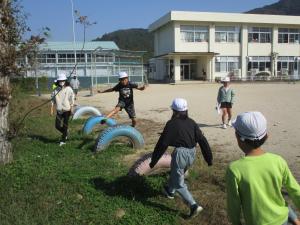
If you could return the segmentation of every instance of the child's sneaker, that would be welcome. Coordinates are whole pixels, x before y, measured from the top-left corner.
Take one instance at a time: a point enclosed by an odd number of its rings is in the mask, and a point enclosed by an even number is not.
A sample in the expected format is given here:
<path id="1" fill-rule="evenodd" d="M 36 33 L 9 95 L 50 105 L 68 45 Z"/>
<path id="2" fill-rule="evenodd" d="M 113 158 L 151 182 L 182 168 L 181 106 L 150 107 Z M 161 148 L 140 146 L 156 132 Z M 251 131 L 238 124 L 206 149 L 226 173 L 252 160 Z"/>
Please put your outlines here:
<path id="1" fill-rule="evenodd" d="M 223 130 L 224 129 L 228 128 L 227 127 L 225 123 L 222 125 Z"/>
<path id="2" fill-rule="evenodd" d="M 166 197 L 170 199 L 174 199 L 175 194 L 170 192 L 169 191 L 168 187 L 166 186 L 163 187 L 163 192 Z"/>
<path id="3" fill-rule="evenodd" d="M 61 141 L 60 141 L 59 145 L 60 147 L 66 144 L 65 142 Z"/>
<path id="4" fill-rule="evenodd" d="M 105 124 L 107 122 L 107 118 L 105 118 L 101 120 L 100 123 L 101 124 Z"/>
<path id="5" fill-rule="evenodd" d="M 190 209 L 190 213 L 189 217 L 192 218 L 197 216 L 203 209 L 202 207 L 197 204 L 195 204 L 191 206 Z"/>
<path id="6" fill-rule="evenodd" d="M 228 122 L 228 126 L 232 127 L 232 121 L 230 119 Z"/>

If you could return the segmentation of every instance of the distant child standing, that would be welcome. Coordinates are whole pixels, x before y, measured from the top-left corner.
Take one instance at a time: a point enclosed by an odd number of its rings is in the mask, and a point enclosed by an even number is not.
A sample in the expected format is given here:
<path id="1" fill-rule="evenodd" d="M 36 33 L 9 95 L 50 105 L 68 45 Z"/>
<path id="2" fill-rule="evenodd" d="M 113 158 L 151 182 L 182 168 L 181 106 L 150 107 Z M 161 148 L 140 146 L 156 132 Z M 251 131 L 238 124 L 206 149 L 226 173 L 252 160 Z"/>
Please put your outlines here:
<path id="1" fill-rule="evenodd" d="M 163 191 L 167 198 L 172 199 L 174 198 L 175 192 L 178 192 L 188 205 L 190 208 L 190 212 L 189 216 L 193 217 L 199 214 L 203 209 L 194 199 L 191 193 L 190 193 L 184 180 L 184 175 L 187 170 L 194 162 L 196 155 L 196 143 L 199 143 L 204 158 L 208 164 L 208 166 L 212 166 L 212 155 L 210 147 L 205 137 L 194 120 L 190 119 L 188 116 L 187 100 L 180 98 L 175 98 L 171 106 L 173 113 L 172 118 L 167 122 L 154 150 L 150 164 L 149 163 L 150 169 L 154 167 L 169 146 L 175 147 L 175 148 L 172 154 L 171 165 L 171 172 L 168 185 L 164 187 Z"/>
<path id="2" fill-rule="evenodd" d="M 219 88 L 217 99 L 217 103 L 219 104 L 222 111 L 222 128 L 225 129 L 227 128 L 227 125 L 230 126 L 233 124 L 231 124 L 232 112 L 232 106 L 234 102 L 235 93 L 233 89 L 232 89 L 229 84 L 230 80 L 229 76 L 224 78 L 222 78 L 221 81 L 223 84 L 223 86 Z M 228 117 L 227 124 L 226 126 L 226 118 L 228 114 Z"/>
<path id="3" fill-rule="evenodd" d="M 119 83 L 115 86 L 112 88 L 108 89 L 104 91 L 98 91 L 98 93 L 103 93 L 117 91 L 115 92 L 119 92 L 119 97 L 118 102 L 114 110 L 111 111 L 106 117 L 106 118 L 110 118 L 111 117 L 123 109 L 126 111 L 132 121 L 132 127 L 136 127 L 136 117 L 134 104 L 133 95 L 133 89 L 137 89 L 141 91 L 145 90 L 145 86 L 140 87 L 136 84 L 135 83 L 131 83 L 128 78 L 128 74 L 125 72 L 120 72 L 119 75 Z"/>
<path id="4" fill-rule="evenodd" d="M 52 101 L 51 108 L 51 115 L 55 114 L 54 113 L 54 106 L 56 109 L 57 114 L 56 115 L 55 126 L 58 131 L 62 133 L 62 136 L 60 142 L 60 146 L 64 145 L 67 139 L 68 131 L 68 125 L 69 119 L 72 113 L 74 104 L 74 95 L 73 91 L 71 87 L 67 86 L 67 79 L 66 74 L 63 73 L 59 74 L 57 79 L 58 85 L 58 86 L 52 93 L 51 97 Z"/>
<path id="5" fill-rule="evenodd" d="M 278 155 L 265 152 L 261 147 L 268 138 L 267 131 L 267 122 L 264 116 L 259 112 L 248 112 L 238 115 L 233 124 L 235 129 L 236 139 L 241 150 L 245 153 L 245 157 L 231 163 L 226 173 L 227 206 L 229 218 L 233 225 L 241 225 L 241 211 L 243 211 L 244 218 L 247 225 L 285 225 L 291 222 L 296 225 L 300 225 L 300 222 L 292 209 L 288 207 L 281 193 L 283 187 L 286 189 L 289 195 L 298 209 L 300 209 L 300 187 L 291 172 L 285 160 Z"/>
<path id="6" fill-rule="evenodd" d="M 80 83 L 76 75 L 74 75 L 70 82 L 70 85 L 73 90 L 73 91 L 75 95 L 75 101 L 77 98 L 78 91 L 79 89 Z"/>

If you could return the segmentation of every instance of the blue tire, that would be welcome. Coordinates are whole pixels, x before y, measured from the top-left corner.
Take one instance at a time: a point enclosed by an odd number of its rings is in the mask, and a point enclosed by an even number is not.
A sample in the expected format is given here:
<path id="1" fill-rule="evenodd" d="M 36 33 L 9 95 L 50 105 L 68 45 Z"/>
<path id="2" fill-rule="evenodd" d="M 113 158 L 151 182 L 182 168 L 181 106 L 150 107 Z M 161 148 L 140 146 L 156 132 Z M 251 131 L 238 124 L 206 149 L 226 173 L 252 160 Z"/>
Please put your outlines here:
<path id="1" fill-rule="evenodd" d="M 85 134 L 86 135 L 91 133 L 93 129 L 96 125 L 101 123 L 102 120 L 106 119 L 105 125 L 106 123 L 109 126 L 116 126 L 117 124 L 117 122 L 113 119 L 109 118 L 107 119 L 103 116 L 92 116 L 86 121 L 82 130 L 83 134 Z"/>
<path id="2" fill-rule="evenodd" d="M 110 127 L 104 130 L 102 134 L 100 134 L 96 141 L 95 150 L 97 152 L 102 151 L 106 148 L 108 147 L 112 140 L 116 138 L 121 136 L 129 138 L 132 143 L 134 148 L 138 149 L 144 147 L 144 139 L 142 135 L 139 131 L 132 127 L 127 125 L 116 125 L 118 126 Z"/>

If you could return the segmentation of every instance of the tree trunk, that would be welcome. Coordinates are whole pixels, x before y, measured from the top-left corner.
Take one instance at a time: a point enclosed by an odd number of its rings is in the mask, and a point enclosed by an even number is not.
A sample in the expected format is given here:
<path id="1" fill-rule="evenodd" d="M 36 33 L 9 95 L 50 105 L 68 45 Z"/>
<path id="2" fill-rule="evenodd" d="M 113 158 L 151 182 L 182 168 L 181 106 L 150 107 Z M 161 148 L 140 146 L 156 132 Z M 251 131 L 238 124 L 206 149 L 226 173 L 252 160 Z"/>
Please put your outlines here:
<path id="1" fill-rule="evenodd" d="M 12 161 L 13 157 L 12 156 L 12 147 L 10 142 L 9 141 L 8 137 L 9 125 L 8 123 L 9 109 L 10 90 L 10 86 L 9 77 L 5 76 L 1 76 L 0 79 L 0 164 L 6 164 Z"/>

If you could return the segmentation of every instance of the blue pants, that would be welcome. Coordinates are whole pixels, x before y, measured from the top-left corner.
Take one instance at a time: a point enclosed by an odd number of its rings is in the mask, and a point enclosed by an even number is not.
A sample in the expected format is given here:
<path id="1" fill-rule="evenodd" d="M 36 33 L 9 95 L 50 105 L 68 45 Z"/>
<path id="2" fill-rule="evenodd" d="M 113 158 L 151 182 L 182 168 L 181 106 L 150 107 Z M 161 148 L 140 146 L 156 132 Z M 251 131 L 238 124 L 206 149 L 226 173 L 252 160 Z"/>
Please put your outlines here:
<path id="1" fill-rule="evenodd" d="M 297 218 L 297 216 L 293 209 L 291 207 L 287 207 L 289 208 L 288 218 L 288 222 L 287 220 L 283 225 L 288 225 L 290 221 L 291 222 L 292 222 L 296 220 Z"/>
<path id="2" fill-rule="evenodd" d="M 187 186 L 184 181 L 184 176 L 185 172 L 193 163 L 195 159 L 196 152 L 195 148 L 190 149 L 179 147 L 181 148 L 175 148 L 175 149 L 172 154 L 171 167 L 171 173 L 169 181 L 169 190 L 171 193 L 175 193 L 177 191 L 189 206 L 196 204 L 196 202 L 189 191 L 188 190 Z"/>

